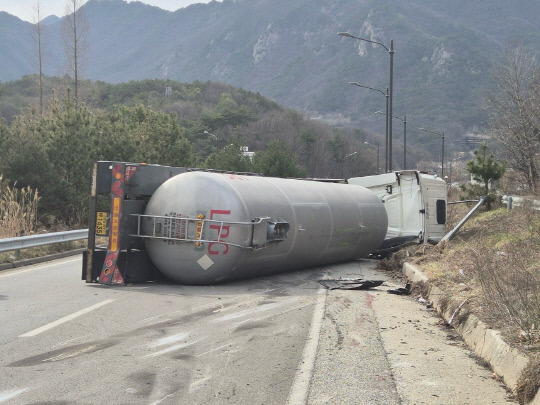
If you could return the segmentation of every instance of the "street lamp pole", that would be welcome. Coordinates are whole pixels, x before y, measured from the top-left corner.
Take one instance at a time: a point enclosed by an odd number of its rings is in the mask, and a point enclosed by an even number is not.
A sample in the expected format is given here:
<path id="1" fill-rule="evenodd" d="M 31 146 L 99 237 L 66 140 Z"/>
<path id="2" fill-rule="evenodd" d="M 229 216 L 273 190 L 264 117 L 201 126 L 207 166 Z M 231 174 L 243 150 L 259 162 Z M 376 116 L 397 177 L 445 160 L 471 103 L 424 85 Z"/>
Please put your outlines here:
<path id="1" fill-rule="evenodd" d="M 393 46 L 393 39 L 390 42 L 390 49 L 385 48 L 388 52 L 390 56 L 390 83 L 389 88 L 390 86 L 389 109 L 389 117 L 390 115 L 389 122 L 389 172 L 392 172 L 392 161 L 393 157 L 392 153 L 393 125 L 392 126 L 393 108 L 393 56 L 395 52 Z"/>
<path id="2" fill-rule="evenodd" d="M 385 96 L 386 100 L 386 130 L 385 128 L 386 136 L 386 142 L 385 155 L 386 159 L 385 164 L 385 172 L 389 172 L 392 171 L 389 158 L 389 148 L 391 148 L 391 144 L 389 140 L 389 116 L 390 118 L 389 111 L 389 90 L 390 89 L 386 88 L 386 93 L 379 89 L 366 86 L 360 84 L 356 82 L 349 82 L 349 84 L 379 92 Z"/>
<path id="3" fill-rule="evenodd" d="M 372 147 L 376 147 L 377 149 L 377 163 L 376 174 L 379 174 L 379 144 L 375 145 L 371 144 L 366 141 L 366 142 L 363 143 Z"/>
<path id="4" fill-rule="evenodd" d="M 403 169 L 405 170 L 407 169 L 406 160 L 406 134 L 407 122 L 406 117 L 405 115 L 403 120 L 404 128 L 404 145 L 403 166 L 404 164 Z"/>
<path id="5" fill-rule="evenodd" d="M 433 131 L 423 128 L 418 128 L 423 131 L 441 136 L 442 140 L 441 162 L 441 178 L 445 179 L 444 178 L 444 145 L 445 133 L 443 132 L 439 132 Z"/>
<path id="6" fill-rule="evenodd" d="M 339 32 L 338 35 L 355 39 L 379 45 L 383 47 L 389 54 L 390 58 L 390 66 L 389 95 L 389 109 L 388 107 L 389 114 L 388 118 L 389 122 L 388 129 L 388 142 L 389 144 L 387 152 L 387 156 L 388 166 L 387 171 L 391 173 L 392 169 L 392 119 L 391 119 L 393 111 L 393 55 L 395 54 L 393 40 L 390 41 L 390 46 L 389 48 L 385 45 L 383 43 L 362 38 L 355 36 L 347 32 Z"/>
<path id="7" fill-rule="evenodd" d="M 403 118 L 402 118 L 398 116 L 391 116 L 394 118 L 398 119 L 402 121 L 404 125 L 404 143 L 403 162 L 403 170 L 406 170 L 406 136 L 407 120 L 405 115 Z M 384 116 L 384 113 L 380 111 L 376 111 L 377 114 L 383 114 Z"/>

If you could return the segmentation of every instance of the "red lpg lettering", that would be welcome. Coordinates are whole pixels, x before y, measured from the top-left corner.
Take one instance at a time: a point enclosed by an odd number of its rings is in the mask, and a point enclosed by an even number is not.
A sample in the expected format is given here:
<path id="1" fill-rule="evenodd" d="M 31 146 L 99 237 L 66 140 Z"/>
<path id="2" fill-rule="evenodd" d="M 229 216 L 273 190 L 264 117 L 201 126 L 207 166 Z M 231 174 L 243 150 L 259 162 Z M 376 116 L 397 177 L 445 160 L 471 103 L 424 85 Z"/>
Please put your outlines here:
<path id="1" fill-rule="evenodd" d="M 219 242 L 212 242 L 208 244 L 208 254 L 211 255 L 218 255 L 220 254 L 225 255 L 227 254 L 229 250 L 229 246 L 225 244 L 223 244 L 224 240 Z M 218 249 L 219 246 L 224 246 L 224 249 L 221 253 Z M 219 245 L 215 247 L 214 249 L 214 245 Z"/>
<path id="2" fill-rule="evenodd" d="M 209 228 L 217 231 L 218 235 L 218 242 L 212 242 L 208 244 L 208 255 L 226 255 L 229 250 L 229 245 L 223 243 L 229 235 L 230 231 L 230 225 L 215 224 L 211 224 Z M 210 215 L 210 219 L 213 220 L 215 215 L 230 215 L 230 210 L 211 210 Z M 225 248 L 221 251 L 218 246 L 222 246 Z"/>
<path id="3" fill-rule="evenodd" d="M 230 232 L 230 226 L 228 225 L 220 225 L 212 224 L 214 225 L 210 225 L 209 228 L 215 230 L 219 233 L 219 240 L 222 240 L 228 237 Z M 220 232 L 221 229 L 221 234 Z"/>
<path id="4" fill-rule="evenodd" d="M 214 215 L 230 215 L 230 210 L 211 210 L 210 215 L 210 219 L 214 219 Z"/>

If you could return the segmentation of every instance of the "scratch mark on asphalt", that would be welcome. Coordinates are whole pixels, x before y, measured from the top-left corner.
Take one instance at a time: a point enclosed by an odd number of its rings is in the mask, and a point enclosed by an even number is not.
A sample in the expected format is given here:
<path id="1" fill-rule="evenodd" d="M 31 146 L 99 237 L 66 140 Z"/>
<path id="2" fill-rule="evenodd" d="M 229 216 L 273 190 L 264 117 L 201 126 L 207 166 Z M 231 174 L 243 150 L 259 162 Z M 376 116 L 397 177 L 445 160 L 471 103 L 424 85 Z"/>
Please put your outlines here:
<path id="1" fill-rule="evenodd" d="M 9 390 L 0 392 L 0 402 L 4 402 L 9 400 L 23 393 L 29 389 L 27 388 L 22 388 L 24 389 L 13 390 Z"/>
<path id="2" fill-rule="evenodd" d="M 188 342 L 176 345 L 170 347 L 154 353 L 149 354 L 145 356 L 142 357 L 146 358 L 151 357 L 155 357 L 175 351 L 191 346 L 196 343 L 204 339 L 205 338 L 202 338 L 192 342 Z"/>
<path id="3" fill-rule="evenodd" d="M 189 332 L 184 332 L 182 333 L 181 333 L 163 338 L 160 339 L 150 345 L 152 347 L 157 347 L 166 345 L 182 341 L 182 340 L 186 340 L 189 336 Z"/>

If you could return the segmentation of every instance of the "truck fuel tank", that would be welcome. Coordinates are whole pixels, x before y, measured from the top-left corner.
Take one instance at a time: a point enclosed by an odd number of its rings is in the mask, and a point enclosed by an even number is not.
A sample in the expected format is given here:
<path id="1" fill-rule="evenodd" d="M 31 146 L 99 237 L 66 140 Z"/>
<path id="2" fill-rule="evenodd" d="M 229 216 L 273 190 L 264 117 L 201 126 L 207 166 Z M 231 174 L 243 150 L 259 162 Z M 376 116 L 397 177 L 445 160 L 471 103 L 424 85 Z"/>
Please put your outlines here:
<path id="1" fill-rule="evenodd" d="M 333 183 L 197 171 L 180 174 L 164 182 L 150 198 L 144 215 L 138 215 L 138 236 L 146 239 L 146 250 L 151 260 L 162 273 L 175 281 L 186 284 L 207 284 L 352 260 L 366 256 L 381 246 L 387 231 L 387 216 L 385 208 L 377 196 L 364 187 Z"/>

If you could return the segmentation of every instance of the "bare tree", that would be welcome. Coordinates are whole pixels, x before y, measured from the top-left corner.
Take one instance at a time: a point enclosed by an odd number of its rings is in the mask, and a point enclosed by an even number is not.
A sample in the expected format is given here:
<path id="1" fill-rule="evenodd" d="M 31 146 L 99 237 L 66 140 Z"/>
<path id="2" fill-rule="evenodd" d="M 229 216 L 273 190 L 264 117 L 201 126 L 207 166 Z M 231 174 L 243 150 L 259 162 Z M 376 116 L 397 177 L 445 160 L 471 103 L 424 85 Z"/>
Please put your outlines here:
<path id="1" fill-rule="evenodd" d="M 534 193 L 539 191 L 540 170 L 538 153 L 540 144 L 540 69 L 535 53 L 523 46 L 519 45 L 508 48 L 504 56 L 504 62 L 496 68 L 494 76 L 497 90 L 491 94 L 487 100 L 490 116 L 490 122 L 493 134 L 503 147 L 511 168 L 521 176 L 526 186 Z"/>
<path id="2" fill-rule="evenodd" d="M 33 38 L 36 49 L 35 51 L 36 53 L 37 59 L 36 63 L 39 77 L 39 105 L 40 117 L 43 113 L 43 70 L 44 56 L 43 33 L 43 29 L 41 21 L 41 5 L 40 0 L 36 0 L 34 7 L 35 13 L 35 20 L 33 34 Z"/>
<path id="3" fill-rule="evenodd" d="M 83 65 L 84 58 L 84 54 L 87 48 L 86 37 L 88 30 L 87 22 L 81 10 L 81 7 L 85 0 L 67 0 L 66 15 L 62 31 L 62 37 L 65 47 L 69 72 L 73 75 L 74 83 L 74 94 L 76 106 L 78 106 L 79 100 L 79 82 Z"/>

